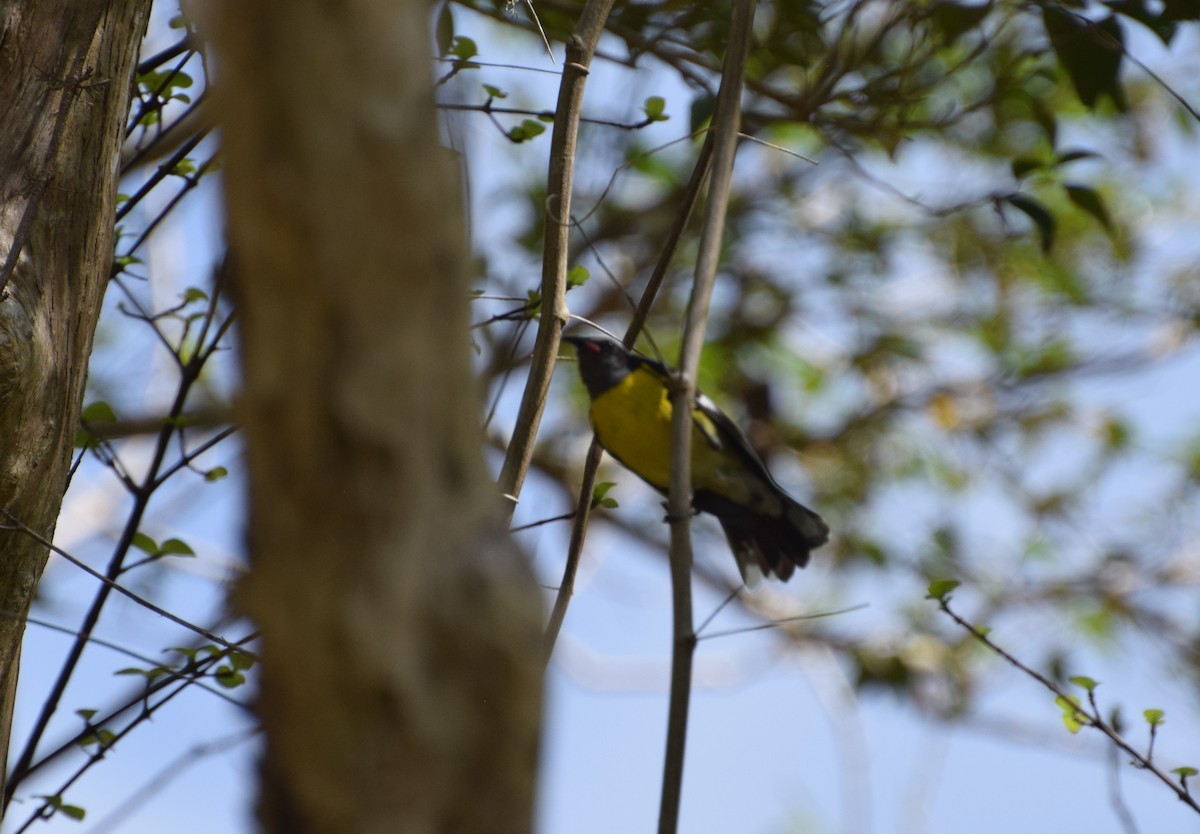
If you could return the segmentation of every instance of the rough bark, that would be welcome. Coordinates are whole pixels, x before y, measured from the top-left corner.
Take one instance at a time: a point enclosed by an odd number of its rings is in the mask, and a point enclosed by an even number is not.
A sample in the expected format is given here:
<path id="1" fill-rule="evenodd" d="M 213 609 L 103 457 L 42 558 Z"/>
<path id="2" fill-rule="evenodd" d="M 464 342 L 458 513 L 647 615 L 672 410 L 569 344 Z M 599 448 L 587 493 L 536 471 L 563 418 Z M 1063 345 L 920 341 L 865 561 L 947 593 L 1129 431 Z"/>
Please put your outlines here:
<path id="1" fill-rule="evenodd" d="M 0 410 L 0 509 L 49 539 L 60 511 L 100 304 L 111 270 L 117 166 L 129 104 L 132 74 L 150 6 L 149 0 L 11 0 L 0 5 L 0 254 Z M 24 533 L 0 529 L 0 762 L 6 761 L 19 655 L 26 617 L 48 555 L 46 549 Z"/>
<path id="2" fill-rule="evenodd" d="M 467 332 L 467 253 L 455 167 L 436 137 L 427 4 L 262 0 L 221 4 L 207 21 L 218 59 L 217 113 L 223 124 L 229 228 L 241 303 L 245 386 L 241 412 L 249 454 L 252 570 L 240 598 L 264 634 L 260 709 L 268 733 L 258 814 L 267 832 L 496 832 L 529 830 L 540 705 L 540 599 L 526 567 L 498 522 L 498 500 L 484 467 Z"/>

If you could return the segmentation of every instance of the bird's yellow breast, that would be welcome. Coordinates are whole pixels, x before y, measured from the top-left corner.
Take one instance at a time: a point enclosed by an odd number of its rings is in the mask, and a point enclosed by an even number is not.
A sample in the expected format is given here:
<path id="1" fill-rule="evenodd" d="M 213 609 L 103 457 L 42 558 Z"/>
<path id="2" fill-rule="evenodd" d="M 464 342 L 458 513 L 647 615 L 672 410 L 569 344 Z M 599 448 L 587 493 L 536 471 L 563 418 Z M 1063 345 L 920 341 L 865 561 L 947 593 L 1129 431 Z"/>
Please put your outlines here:
<path id="1" fill-rule="evenodd" d="M 669 488 L 671 448 L 670 427 L 673 411 L 666 386 L 658 376 L 644 368 L 637 368 L 619 383 L 592 400 L 590 415 L 593 427 L 602 446 L 621 463 L 653 486 L 664 492 Z M 728 450 L 721 448 L 714 427 L 706 436 L 697 422 L 710 423 L 703 414 L 694 414 L 691 444 L 692 479 L 695 490 L 712 489 L 725 480 L 732 463 Z M 718 488 L 719 493 L 727 493 L 728 488 Z"/>

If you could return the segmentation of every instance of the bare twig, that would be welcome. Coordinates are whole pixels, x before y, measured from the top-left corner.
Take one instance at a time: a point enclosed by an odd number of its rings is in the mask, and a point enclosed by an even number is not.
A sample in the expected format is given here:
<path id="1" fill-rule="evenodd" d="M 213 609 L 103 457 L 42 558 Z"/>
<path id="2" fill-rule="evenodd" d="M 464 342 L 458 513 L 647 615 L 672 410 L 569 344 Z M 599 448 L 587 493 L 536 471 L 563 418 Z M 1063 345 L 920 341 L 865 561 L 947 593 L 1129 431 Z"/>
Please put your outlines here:
<path id="1" fill-rule="evenodd" d="M 1077 697 L 1069 694 L 1048 678 L 1022 662 L 992 641 L 987 634 L 964 619 L 949 607 L 949 597 L 942 597 L 937 600 L 940 609 L 957 624 L 966 630 L 977 640 L 985 645 L 994 653 L 1025 674 L 1039 683 L 1058 698 L 1075 705 L 1075 712 L 1082 719 L 1080 723 L 1097 730 L 1103 734 L 1119 749 L 1132 757 L 1134 766 L 1151 773 L 1170 789 L 1178 799 L 1194 811 L 1200 814 L 1200 803 L 1192 795 L 1182 780 L 1176 781 L 1123 738 L 1112 725 L 1104 720 L 1096 706 L 1094 694 L 1089 692 L 1090 711 L 1080 703 Z"/>
<path id="2" fill-rule="evenodd" d="M 568 43 L 551 143 L 545 215 L 545 244 L 541 285 L 542 307 L 529 376 L 519 409 L 512 439 L 508 448 L 499 479 L 500 493 L 510 497 L 506 510 L 507 520 L 511 518 L 529 466 L 559 347 L 562 329 L 569 317 L 565 300 L 571 202 L 576 143 L 588 68 L 614 0 L 589 0 Z"/>
<path id="3" fill-rule="evenodd" d="M 702 146 L 674 223 L 624 336 L 623 343 L 628 349 L 634 345 L 662 284 L 707 177 L 712 157 L 712 144 L 709 138 Z M 562 579 L 548 623 L 544 640 L 546 658 L 548 662 L 561 629 L 574 588 L 574 582 L 590 516 L 590 508 L 596 473 L 603 453 L 594 437 L 585 462 L 574 523 Z"/>
<path id="4" fill-rule="evenodd" d="M 695 381 L 718 264 L 740 125 L 741 98 L 756 0 L 737 0 L 734 5 L 730 36 L 712 125 L 713 156 L 711 182 L 695 271 L 694 283 L 687 307 L 678 368 L 670 383 L 670 399 L 672 407 L 670 487 L 668 497 L 668 515 L 671 526 L 670 558 L 673 612 L 673 641 L 669 712 L 658 834 L 675 834 L 678 824 L 695 643 L 691 591 L 692 546 L 689 534 L 692 504 L 690 452 Z"/>

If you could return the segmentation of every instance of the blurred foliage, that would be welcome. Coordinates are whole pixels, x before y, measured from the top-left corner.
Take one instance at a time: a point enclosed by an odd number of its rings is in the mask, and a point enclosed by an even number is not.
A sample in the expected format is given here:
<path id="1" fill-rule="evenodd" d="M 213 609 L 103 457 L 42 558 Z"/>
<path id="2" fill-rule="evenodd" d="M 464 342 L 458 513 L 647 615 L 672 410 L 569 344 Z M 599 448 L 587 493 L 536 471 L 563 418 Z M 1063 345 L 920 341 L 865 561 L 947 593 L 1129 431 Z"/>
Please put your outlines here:
<path id="1" fill-rule="evenodd" d="M 810 2 L 760 2 L 745 101 L 745 133 L 788 152 L 746 142 L 739 160 L 700 382 L 709 394 L 740 415 L 752 441 L 830 522 L 836 537 L 816 558 L 835 565 L 824 603 L 860 602 L 867 586 L 876 615 L 865 633 L 827 620 L 792 635 L 838 648 L 858 685 L 900 692 L 931 713 L 951 717 L 970 709 L 983 667 L 973 642 L 916 603 L 930 579 L 958 578 L 978 624 L 1055 622 L 1027 645 L 1049 675 L 1072 672 L 1077 647 L 1114 648 L 1127 638 L 1153 643 L 1165 667 L 1200 678 L 1200 622 L 1183 595 L 1195 593 L 1200 564 L 1195 548 L 1199 435 L 1193 425 L 1139 408 L 1135 396 L 1195 359 L 1200 306 L 1200 256 L 1182 236 L 1164 253 L 1160 235 L 1200 209 L 1200 199 L 1174 178 L 1171 142 L 1195 142 L 1200 87 L 1176 90 L 1143 70 L 1130 45 L 1195 43 L 1200 6 L 1186 2 Z M 580 226 L 571 263 L 587 264 L 594 279 L 568 297 L 573 313 L 621 334 L 657 256 L 689 176 L 695 144 L 653 149 L 638 131 L 595 127 L 582 134 L 579 181 L 574 211 Z M 600 51 L 606 60 L 646 71 L 647 92 L 662 96 L 669 116 L 710 111 L 728 27 L 727 3 L 618 3 Z M 695 219 L 648 323 L 659 348 L 671 362 L 688 290 Z M 579 422 L 543 433 L 540 464 L 571 491 L 577 477 Z M 502 323 L 485 334 L 492 358 L 482 369 L 491 390 L 521 381 L 511 371 L 513 325 Z M 526 210 L 514 236 L 534 263 L 540 254 L 543 184 L 526 182 Z M 550 39 L 566 39 L 582 4 L 553 0 L 535 6 Z M 459 16 L 467 9 L 532 31 L 532 19 L 487 1 L 445 7 Z M 483 275 L 489 290 L 521 298 L 534 284 Z M 689 102 L 653 86 L 662 77 L 691 91 Z M 889 585 L 863 585 L 886 571 Z"/>

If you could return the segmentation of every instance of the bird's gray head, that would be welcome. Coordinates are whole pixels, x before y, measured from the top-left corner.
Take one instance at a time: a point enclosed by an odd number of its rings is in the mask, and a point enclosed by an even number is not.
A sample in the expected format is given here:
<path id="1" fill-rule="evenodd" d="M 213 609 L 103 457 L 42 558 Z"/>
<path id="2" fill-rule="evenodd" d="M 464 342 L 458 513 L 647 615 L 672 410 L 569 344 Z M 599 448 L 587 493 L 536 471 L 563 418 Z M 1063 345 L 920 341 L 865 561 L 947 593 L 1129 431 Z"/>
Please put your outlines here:
<path id="1" fill-rule="evenodd" d="M 567 336 L 562 339 L 572 344 L 576 349 L 580 373 L 590 397 L 594 399 L 623 380 L 637 364 L 639 360 L 618 343 L 606 339 L 576 336 Z"/>

